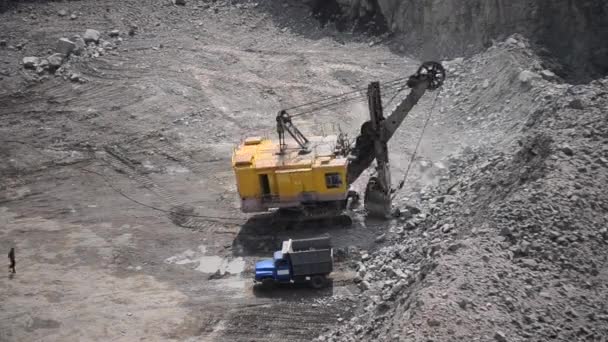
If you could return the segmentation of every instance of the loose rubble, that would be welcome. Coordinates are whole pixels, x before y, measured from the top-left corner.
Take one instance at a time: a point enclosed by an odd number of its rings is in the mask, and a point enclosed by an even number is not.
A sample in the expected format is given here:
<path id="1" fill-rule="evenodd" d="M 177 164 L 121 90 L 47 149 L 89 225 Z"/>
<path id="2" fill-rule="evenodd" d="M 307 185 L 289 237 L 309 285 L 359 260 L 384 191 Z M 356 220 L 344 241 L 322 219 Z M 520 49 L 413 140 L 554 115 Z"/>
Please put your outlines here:
<path id="1" fill-rule="evenodd" d="M 608 230 L 608 193 L 603 189 L 608 180 L 608 123 L 605 119 L 608 106 L 608 77 L 583 85 L 562 84 L 553 73 L 545 72 L 522 36 L 515 36 L 470 60 L 445 63 L 452 74 L 452 85 L 446 84 L 442 97 L 454 115 L 474 115 L 479 123 L 469 119 L 469 125 L 481 125 L 491 133 L 495 127 L 503 127 L 502 140 L 495 136 L 492 144 L 474 146 L 445 159 L 448 171 L 439 184 L 421 189 L 419 199 L 422 212 L 400 217 L 397 225 L 387 233 L 380 248 L 368 255 L 363 256 L 355 268 L 361 303 L 353 318 L 319 337 L 319 341 L 556 341 L 599 340 L 608 335 L 608 323 L 598 317 L 608 317 L 608 291 L 606 281 Z M 475 110 L 494 90 L 502 99 L 502 111 L 494 114 L 491 106 Z M 494 67 L 503 71 L 489 84 L 468 70 Z M 504 133 L 505 122 L 513 122 L 511 106 L 526 111 L 508 134 Z M 522 67 L 537 66 L 533 69 L 517 69 L 518 65 L 502 66 L 499 57 L 506 53 Z M 467 95 L 452 96 L 466 88 L 475 89 Z M 512 80 L 525 84 L 527 88 L 515 87 Z"/>
<path id="2" fill-rule="evenodd" d="M 33 70 L 36 74 L 42 76 L 47 73 L 62 77 L 73 82 L 86 82 L 86 78 L 79 73 L 71 70 L 71 62 L 75 60 L 100 57 L 107 53 L 112 54 L 117 54 L 116 47 L 122 43 L 119 30 L 112 30 L 107 34 L 114 41 L 102 39 L 99 31 L 92 29 L 87 29 L 82 36 L 76 35 L 71 38 L 62 37 L 56 42 L 55 52 L 46 57 L 40 57 L 32 56 L 23 58 L 22 63 L 25 69 Z"/>

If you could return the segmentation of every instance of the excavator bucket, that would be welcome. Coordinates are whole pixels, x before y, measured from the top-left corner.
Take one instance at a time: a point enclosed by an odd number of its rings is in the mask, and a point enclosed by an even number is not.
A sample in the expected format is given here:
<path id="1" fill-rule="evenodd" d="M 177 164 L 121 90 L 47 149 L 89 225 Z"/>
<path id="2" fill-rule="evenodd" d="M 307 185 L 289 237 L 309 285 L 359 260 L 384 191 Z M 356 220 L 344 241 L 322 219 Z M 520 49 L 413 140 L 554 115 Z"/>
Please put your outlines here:
<path id="1" fill-rule="evenodd" d="M 367 185 L 365 193 L 364 201 L 364 205 L 367 212 L 368 216 L 374 217 L 381 218 L 385 219 L 390 217 L 392 208 L 390 194 L 386 190 L 382 188 L 376 177 L 371 177 Z"/>

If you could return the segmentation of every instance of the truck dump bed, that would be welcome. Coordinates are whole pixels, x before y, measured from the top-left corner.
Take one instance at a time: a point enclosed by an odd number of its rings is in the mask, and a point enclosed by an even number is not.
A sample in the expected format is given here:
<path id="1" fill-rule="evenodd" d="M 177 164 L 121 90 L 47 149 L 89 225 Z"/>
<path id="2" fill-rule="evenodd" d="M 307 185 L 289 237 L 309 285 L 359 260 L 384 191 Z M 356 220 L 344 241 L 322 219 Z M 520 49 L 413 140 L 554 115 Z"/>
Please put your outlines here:
<path id="1" fill-rule="evenodd" d="M 331 241 L 329 236 L 322 236 L 320 237 L 311 238 L 305 239 L 297 239 L 291 240 L 291 248 L 294 252 L 313 249 L 327 249 L 331 248 Z"/>
<path id="2" fill-rule="evenodd" d="M 322 249 L 318 250 L 312 250 L 296 252 L 290 252 L 289 257 L 291 261 L 294 276 L 304 276 L 318 274 L 327 274 L 332 272 L 333 268 L 333 257 L 331 249 Z"/>

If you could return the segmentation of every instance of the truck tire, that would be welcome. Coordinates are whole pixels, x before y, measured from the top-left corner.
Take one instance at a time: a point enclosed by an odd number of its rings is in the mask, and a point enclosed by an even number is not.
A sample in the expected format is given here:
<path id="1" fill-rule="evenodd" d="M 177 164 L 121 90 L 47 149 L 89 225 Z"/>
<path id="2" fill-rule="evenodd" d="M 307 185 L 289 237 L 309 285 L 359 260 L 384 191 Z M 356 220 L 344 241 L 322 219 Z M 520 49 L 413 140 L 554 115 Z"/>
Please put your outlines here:
<path id="1" fill-rule="evenodd" d="M 270 278 L 265 278 L 263 279 L 262 280 L 262 287 L 265 289 L 271 289 L 275 286 L 275 282 L 274 279 Z"/>
<path id="2" fill-rule="evenodd" d="M 320 289 L 326 286 L 326 279 L 324 275 L 314 275 L 316 276 L 312 276 L 310 282 L 311 287 L 315 288 L 316 289 Z"/>

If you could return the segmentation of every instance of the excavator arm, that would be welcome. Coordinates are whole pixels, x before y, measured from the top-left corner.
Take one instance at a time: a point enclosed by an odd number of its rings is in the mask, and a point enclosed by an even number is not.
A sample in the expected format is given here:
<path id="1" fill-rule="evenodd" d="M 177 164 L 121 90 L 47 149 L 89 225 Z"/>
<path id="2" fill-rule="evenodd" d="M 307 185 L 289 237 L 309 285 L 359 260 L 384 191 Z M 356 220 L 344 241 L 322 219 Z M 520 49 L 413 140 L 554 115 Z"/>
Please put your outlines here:
<path id="1" fill-rule="evenodd" d="M 443 84 L 446 75 L 443 67 L 438 62 L 426 62 L 407 80 L 407 85 L 411 90 L 405 99 L 399 103 L 386 119 L 383 115 L 380 90 L 380 86 L 378 82 L 371 83 L 368 88 L 368 100 L 370 115 L 370 121 L 365 122 L 362 126 L 351 155 L 347 171 L 347 181 L 349 185 L 356 181 L 363 172 L 376 160 L 376 175 L 370 178 L 367 184 L 364 203 L 367 210 L 372 215 L 385 217 L 389 215 L 391 210 L 391 182 L 387 143 L 415 105 L 427 90 L 435 90 Z"/>

